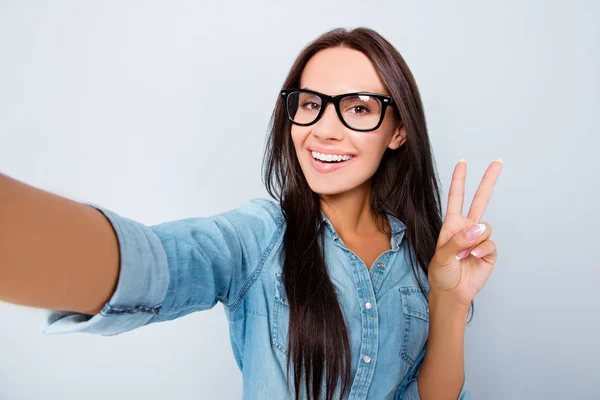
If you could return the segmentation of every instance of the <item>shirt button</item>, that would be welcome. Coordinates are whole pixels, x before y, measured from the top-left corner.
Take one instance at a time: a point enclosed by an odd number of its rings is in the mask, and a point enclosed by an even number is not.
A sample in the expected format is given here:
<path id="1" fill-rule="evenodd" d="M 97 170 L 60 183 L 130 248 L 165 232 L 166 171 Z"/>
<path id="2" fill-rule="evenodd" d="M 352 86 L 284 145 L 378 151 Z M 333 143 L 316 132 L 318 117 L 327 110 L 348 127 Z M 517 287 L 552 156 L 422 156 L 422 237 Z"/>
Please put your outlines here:
<path id="1" fill-rule="evenodd" d="M 378 262 L 377 265 L 379 267 L 383 267 L 383 263 L 382 262 Z"/>
<path id="2" fill-rule="evenodd" d="M 366 309 L 370 309 L 372 308 L 372 304 L 370 302 L 366 302 L 368 303 L 365 303 L 365 307 Z"/>
<path id="3" fill-rule="evenodd" d="M 364 355 L 363 357 L 363 361 L 366 363 L 370 363 L 371 359 L 372 358 L 368 355 Z"/>

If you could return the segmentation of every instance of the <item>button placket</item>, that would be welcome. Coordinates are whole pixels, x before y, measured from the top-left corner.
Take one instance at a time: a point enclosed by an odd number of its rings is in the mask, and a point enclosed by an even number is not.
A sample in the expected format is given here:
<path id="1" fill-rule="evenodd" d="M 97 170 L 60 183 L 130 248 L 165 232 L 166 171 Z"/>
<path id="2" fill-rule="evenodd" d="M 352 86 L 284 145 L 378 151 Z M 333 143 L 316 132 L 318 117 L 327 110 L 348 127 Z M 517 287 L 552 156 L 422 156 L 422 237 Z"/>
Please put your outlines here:
<path id="1" fill-rule="evenodd" d="M 372 358 L 377 356 L 378 331 L 379 327 L 378 314 L 377 310 L 374 306 L 376 301 L 375 290 L 379 276 L 383 270 L 376 267 L 378 265 L 377 261 L 370 270 L 366 268 L 364 262 L 361 263 L 358 257 L 349 250 L 351 261 L 352 275 L 359 299 L 358 305 L 362 304 L 365 311 L 362 319 L 361 328 L 360 362 L 355 375 L 354 381 L 350 390 L 350 399 L 362 399 L 366 398 L 368 388 L 373 378 L 375 362 Z"/>

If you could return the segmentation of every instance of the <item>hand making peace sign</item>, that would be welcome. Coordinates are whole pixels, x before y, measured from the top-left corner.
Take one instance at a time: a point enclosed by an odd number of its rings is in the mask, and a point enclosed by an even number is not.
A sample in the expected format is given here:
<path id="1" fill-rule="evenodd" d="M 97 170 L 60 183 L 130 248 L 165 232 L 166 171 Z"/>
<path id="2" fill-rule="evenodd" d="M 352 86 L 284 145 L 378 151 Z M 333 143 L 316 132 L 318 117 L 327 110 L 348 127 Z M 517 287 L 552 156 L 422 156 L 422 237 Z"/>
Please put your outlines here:
<path id="1" fill-rule="evenodd" d="M 455 167 L 449 192 L 447 210 L 437 243 L 435 253 L 429 265 L 428 278 L 430 285 L 430 290 L 435 291 L 449 293 L 461 304 L 468 305 L 487 282 L 497 259 L 497 253 L 495 243 L 489 239 L 492 231 L 490 224 L 479 222 L 490 199 L 498 177 L 503 165 L 501 160 L 496 160 L 490 164 L 476 192 L 467 217 L 462 216 L 466 170 L 467 164 L 462 160 Z M 474 235 L 470 236 L 472 230 Z"/>

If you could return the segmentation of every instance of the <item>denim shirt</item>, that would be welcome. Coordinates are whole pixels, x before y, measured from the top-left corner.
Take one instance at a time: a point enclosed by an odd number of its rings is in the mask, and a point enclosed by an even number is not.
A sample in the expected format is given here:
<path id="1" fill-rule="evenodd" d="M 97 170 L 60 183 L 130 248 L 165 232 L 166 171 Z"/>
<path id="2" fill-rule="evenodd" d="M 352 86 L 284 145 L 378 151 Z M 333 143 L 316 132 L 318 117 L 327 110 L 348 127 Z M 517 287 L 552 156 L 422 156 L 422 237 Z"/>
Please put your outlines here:
<path id="1" fill-rule="evenodd" d="M 112 336 L 153 323 L 172 320 L 190 313 L 213 308 L 218 301 L 222 303 L 228 319 L 230 339 L 234 357 L 243 377 L 243 399 L 292 399 L 293 380 L 286 381 L 286 361 L 289 308 L 281 276 L 284 258 L 283 239 L 286 225 L 279 204 L 271 200 L 256 198 L 247 201 L 235 209 L 208 217 L 194 217 L 148 226 L 120 215 L 94 203 L 84 203 L 102 212 L 112 225 L 117 236 L 120 252 L 120 270 L 116 289 L 111 298 L 98 314 L 90 315 L 66 311 L 49 310 L 46 326 L 43 331 L 45 335 L 80 332 Z M 354 252 L 348 249 L 325 214 L 320 212 L 325 223 L 325 262 L 339 300 L 348 331 L 352 355 L 351 386 L 347 399 L 419 399 L 417 377 L 426 351 L 429 323 L 428 303 L 421 292 L 409 262 L 405 224 L 389 213 L 388 220 L 392 229 L 391 248 L 378 256 L 370 270 Z M 465 379 L 458 399 L 471 399 Z M 425 274 L 419 269 L 425 291 L 429 290 Z M 307 397 L 302 384 L 301 398 Z M 339 398 L 339 384 L 335 394 Z"/>

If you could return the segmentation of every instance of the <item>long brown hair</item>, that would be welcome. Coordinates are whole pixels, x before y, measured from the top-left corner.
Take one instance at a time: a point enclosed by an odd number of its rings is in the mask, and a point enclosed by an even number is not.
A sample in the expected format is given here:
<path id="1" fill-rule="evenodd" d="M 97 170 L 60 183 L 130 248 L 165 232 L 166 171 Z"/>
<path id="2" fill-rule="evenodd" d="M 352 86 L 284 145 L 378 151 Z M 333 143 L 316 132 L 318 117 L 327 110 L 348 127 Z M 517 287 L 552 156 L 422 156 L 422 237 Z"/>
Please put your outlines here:
<path id="1" fill-rule="evenodd" d="M 337 384 L 341 379 L 341 398 L 346 395 L 351 383 L 351 355 L 347 327 L 324 261 L 324 245 L 315 240 L 320 236 L 323 240 L 320 196 L 311 190 L 301 169 L 291 136 L 291 125 L 286 116 L 283 102 L 279 96 L 271 118 L 263 163 L 263 180 L 270 195 L 279 201 L 287 226 L 284 238 L 285 257 L 282 276 L 290 310 L 288 341 L 287 372 L 293 360 L 295 399 L 299 398 L 301 381 L 303 376 L 307 397 L 316 399 L 320 397 L 324 372 L 326 399 L 332 400 Z M 398 107 L 397 116 L 403 123 L 407 134 L 407 141 L 396 150 L 386 149 L 378 169 L 372 177 L 371 205 L 379 221 L 388 212 L 396 216 L 407 226 L 406 237 L 408 241 L 411 266 L 423 294 L 426 298 L 417 269 L 421 268 L 426 276 L 442 225 L 440 193 L 421 98 L 415 81 L 403 57 L 390 43 L 374 30 L 361 27 L 351 30 L 339 28 L 325 33 L 307 45 L 294 62 L 282 88 L 299 88 L 302 73 L 309 59 L 321 50 L 334 47 L 346 47 L 362 52 L 371 60 Z"/>

